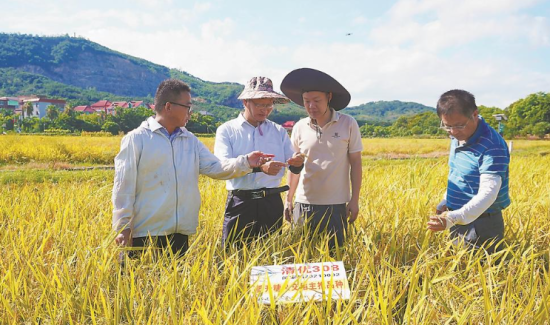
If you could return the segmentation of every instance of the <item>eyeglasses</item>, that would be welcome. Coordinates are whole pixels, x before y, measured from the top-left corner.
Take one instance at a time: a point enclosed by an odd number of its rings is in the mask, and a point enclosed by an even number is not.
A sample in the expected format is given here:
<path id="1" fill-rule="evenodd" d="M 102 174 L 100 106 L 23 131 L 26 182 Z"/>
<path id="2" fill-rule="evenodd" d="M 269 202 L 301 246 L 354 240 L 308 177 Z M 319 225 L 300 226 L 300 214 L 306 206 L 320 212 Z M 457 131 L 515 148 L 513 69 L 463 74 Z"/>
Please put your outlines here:
<path id="1" fill-rule="evenodd" d="M 253 103 L 255 107 L 260 108 L 271 109 L 275 106 L 274 105 L 273 103 L 267 104 L 262 104 L 254 103 L 253 101 L 249 101 Z"/>
<path id="2" fill-rule="evenodd" d="M 166 103 L 169 103 L 175 105 L 181 106 L 188 109 L 188 113 L 191 113 L 192 111 L 192 105 L 187 105 L 174 102 L 169 101 Z"/>
<path id="3" fill-rule="evenodd" d="M 472 117 L 470 117 L 466 123 L 462 125 L 451 126 L 447 126 L 443 124 L 443 121 L 440 121 L 440 128 L 448 132 L 452 131 L 453 130 L 461 130 L 465 129 L 465 128 L 471 119 L 473 119 L 473 115 Z"/>

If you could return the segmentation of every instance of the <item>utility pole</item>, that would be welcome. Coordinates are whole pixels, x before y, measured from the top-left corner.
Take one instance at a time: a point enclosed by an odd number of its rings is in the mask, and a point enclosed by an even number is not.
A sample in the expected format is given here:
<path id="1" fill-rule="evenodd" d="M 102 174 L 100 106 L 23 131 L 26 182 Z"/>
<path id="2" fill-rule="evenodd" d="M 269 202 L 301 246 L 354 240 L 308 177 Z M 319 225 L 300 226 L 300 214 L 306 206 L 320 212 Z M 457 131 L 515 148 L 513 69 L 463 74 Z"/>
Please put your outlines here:
<path id="1" fill-rule="evenodd" d="M 504 126 L 502 123 L 502 121 L 507 121 L 508 119 L 506 115 L 504 114 L 494 114 L 493 116 L 498 122 L 498 133 L 502 136 L 503 136 Z"/>
<path id="2" fill-rule="evenodd" d="M 503 136 L 504 126 L 504 124 L 502 124 L 502 121 L 507 121 L 508 119 L 506 115 L 504 114 L 494 114 L 493 116 L 498 122 L 498 133 L 502 136 Z M 512 152 L 513 144 L 512 140 L 510 140 L 508 148 L 510 153 Z"/>

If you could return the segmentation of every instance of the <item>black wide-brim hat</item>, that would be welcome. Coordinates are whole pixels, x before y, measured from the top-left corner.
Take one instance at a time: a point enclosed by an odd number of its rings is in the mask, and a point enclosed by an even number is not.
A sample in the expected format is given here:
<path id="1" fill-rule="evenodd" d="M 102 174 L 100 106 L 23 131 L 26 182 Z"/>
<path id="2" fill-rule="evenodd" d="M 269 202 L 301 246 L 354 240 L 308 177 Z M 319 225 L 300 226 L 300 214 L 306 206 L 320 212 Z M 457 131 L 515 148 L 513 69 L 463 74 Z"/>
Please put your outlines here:
<path id="1" fill-rule="evenodd" d="M 351 99 L 351 95 L 339 82 L 329 75 L 323 72 L 309 68 L 302 68 L 291 71 L 282 81 L 280 89 L 287 97 L 295 103 L 304 107 L 302 94 L 311 91 L 332 92 L 332 98 L 329 105 L 336 110 L 344 109 L 349 103 Z"/>

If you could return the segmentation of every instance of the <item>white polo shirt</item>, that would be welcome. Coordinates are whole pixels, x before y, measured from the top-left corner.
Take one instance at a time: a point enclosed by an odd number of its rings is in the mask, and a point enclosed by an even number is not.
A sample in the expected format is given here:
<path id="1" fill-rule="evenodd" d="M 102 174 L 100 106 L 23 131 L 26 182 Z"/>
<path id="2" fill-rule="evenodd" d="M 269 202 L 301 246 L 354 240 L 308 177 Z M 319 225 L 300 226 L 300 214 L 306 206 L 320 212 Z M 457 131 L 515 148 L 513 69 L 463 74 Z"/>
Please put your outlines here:
<path id="1" fill-rule="evenodd" d="M 347 203 L 351 198 L 350 173 L 350 162 L 348 154 L 363 151 L 361 137 L 358 124 L 353 117 L 334 111 L 332 118 L 321 130 L 320 140 L 309 116 L 295 123 L 291 137 L 291 142 L 295 151 L 299 151 L 307 155 L 303 170 L 300 175 L 295 202 L 319 205 L 327 205 Z"/>

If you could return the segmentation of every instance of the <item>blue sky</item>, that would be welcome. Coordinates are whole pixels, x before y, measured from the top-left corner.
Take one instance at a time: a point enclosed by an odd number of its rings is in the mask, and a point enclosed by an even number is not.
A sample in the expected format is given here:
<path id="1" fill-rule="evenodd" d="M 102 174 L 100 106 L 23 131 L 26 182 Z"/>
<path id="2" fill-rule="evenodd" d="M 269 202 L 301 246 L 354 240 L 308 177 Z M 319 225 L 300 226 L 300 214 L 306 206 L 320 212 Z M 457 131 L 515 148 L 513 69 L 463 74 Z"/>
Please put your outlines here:
<path id="1" fill-rule="evenodd" d="M 146 59 L 156 63 L 186 71 L 202 79 L 217 82 L 228 81 L 244 83 L 254 75 L 263 75 L 272 78 L 277 88 L 285 74 L 296 68 L 309 67 L 325 71 L 340 81 L 351 92 L 353 105 L 380 100 L 416 101 L 433 107 L 440 93 L 456 88 L 469 90 L 476 96 L 478 104 L 504 108 L 519 99 L 538 91 L 550 92 L 550 1 L 522 0 L 461 0 L 333 1 L 237 1 L 219 0 L 207 1 L 145 0 L 122 1 L 32 0 L 0 0 L 3 15 L 0 32 L 25 33 L 40 35 L 76 34 L 118 51 Z"/>

